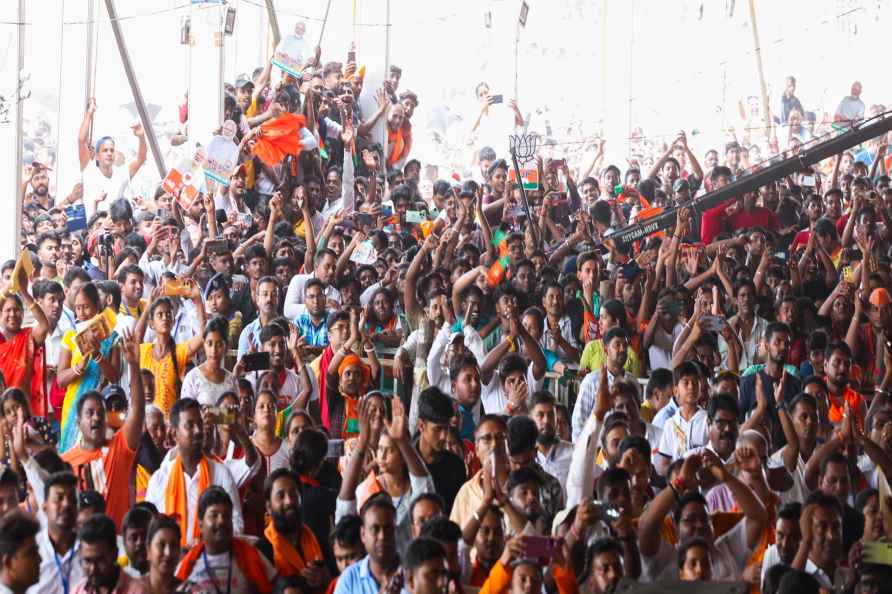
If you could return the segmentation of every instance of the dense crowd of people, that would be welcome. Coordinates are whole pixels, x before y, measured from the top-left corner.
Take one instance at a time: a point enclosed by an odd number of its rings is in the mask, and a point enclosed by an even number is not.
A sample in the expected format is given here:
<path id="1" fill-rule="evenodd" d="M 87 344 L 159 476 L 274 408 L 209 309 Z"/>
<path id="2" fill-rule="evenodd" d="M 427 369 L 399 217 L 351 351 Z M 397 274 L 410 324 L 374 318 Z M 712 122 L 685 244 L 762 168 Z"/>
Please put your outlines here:
<path id="1" fill-rule="evenodd" d="M 742 581 L 762 593 L 886 592 L 892 572 L 882 544 L 892 533 L 892 277 L 892 195 L 884 137 L 708 209 L 680 208 L 673 227 L 628 245 L 611 241 L 611 232 L 738 180 L 761 168 L 757 141 L 741 138 L 705 152 L 702 166 L 685 135 L 622 169 L 605 161 L 602 141 L 592 162 L 539 156 L 520 177 L 509 165 L 507 134 L 525 125 L 521 109 L 481 84 L 473 135 L 504 119 L 505 147 L 476 146 L 470 175 L 440 178 L 412 156 L 413 114 L 420 96 L 400 87 L 401 70 L 391 66 L 371 114 L 359 108 L 365 72 L 354 60 L 322 62 L 318 49 L 300 76 L 271 85 L 271 64 L 226 86 L 224 127 L 236 130 L 237 165 L 193 198 L 164 182 L 150 198 L 127 191 L 148 154 L 141 126 L 137 156 L 126 163 L 111 137 L 90 138 L 97 102 L 88 105 L 78 139 L 83 180 L 64 197 L 50 195 L 47 166 L 31 162 L 24 183 L 23 257 L 2 264 L 0 451 L 0 592 L 63 593 L 450 593 L 612 592 L 621 580 Z M 881 105 L 865 110 L 857 82 L 831 118 L 804 111 L 791 76 L 763 155 L 792 154 L 823 131 L 884 111 Z"/>

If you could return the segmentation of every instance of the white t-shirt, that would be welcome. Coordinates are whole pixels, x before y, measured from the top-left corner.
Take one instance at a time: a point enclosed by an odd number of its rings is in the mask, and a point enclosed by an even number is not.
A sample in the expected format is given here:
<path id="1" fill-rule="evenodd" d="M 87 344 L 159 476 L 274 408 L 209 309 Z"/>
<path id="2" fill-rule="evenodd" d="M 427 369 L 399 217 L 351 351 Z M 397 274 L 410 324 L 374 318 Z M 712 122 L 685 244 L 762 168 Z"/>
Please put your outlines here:
<path id="1" fill-rule="evenodd" d="M 504 391 L 498 372 L 494 371 L 489 383 L 482 387 L 481 401 L 487 414 L 502 414 L 508 403 L 508 399 Z M 543 388 L 545 375 L 541 378 L 537 380 L 534 375 L 532 362 L 527 366 L 526 379 L 528 390 L 528 405 L 531 400 L 534 393 Z"/>
<path id="2" fill-rule="evenodd" d="M 789 490 L 779 493 L 781 505 L 794 502 L 803 502 L 810 495 L 811 491 L 806 485 L 805 476 L 806 461 L 800 453 L 795 472 L 791 473 L 793 480 L 793 485 Z M 769 457 L 768 464 L 768 468 L 778 468 L 784 466 L 784 448 L 781 448 Z"/>
<path id="3" fill-rule="evenodd" d="M 704 446 L 708 443 L 708 424 L 706 410 L 698 409 L 688 422 L 683 418 L 679 409 L 663 426 L 658 448 L 658 452 L 673 461 L 682 457 L 687 451 Z"/>
<path id="4" fill-rule="evenodd" d="M 235 376 L 230 372 L 224 369 L 224 380 L 220 383 L 215 383 L 210 381 L 204 374 L 198 365 L 187 373 L 183 381 L 181 391 L 181 398 L 192 398 L 196 400 L 203 406 L 215 406 L 219 397 L 223 395 L 225 392 L 232 391 L 238 394 L 238 386 Z"/>
<path id="5" fill-rule="evenodd" d="M 129 169 L 127 165 L 113 168 L 111 177 L 106 177 L 96 164 L 95 160 L 91 160 L 82 172 L 83 194 L 83 201 L 87 218 L 88 220 L 97 210 L 96 199 L 104 193 L 106 197 L 98 205 L 98 210 L 106 210 L 112 202 L 122 197 L 130 182 Z"/>
<path id="6" fill-rule="evenodd" d="M 290 369 L 285 369 L 285 379 L 278 391 L 279 399 L 278 405 L 279 409 L 285 408 L 294 402 L 303 389 L 301 378 L 299 375 Z M 260 378 L 266 371 L 255 371 L 247 374 L 247 378 L 251 384 L 256 394 L 258 387 Z M 310 400 L 316 400 L 318 397 L 318 388 L 310 395 Z M 312 377 L 312 371 L 309 375 Z"/>
<path id="7" fill-rule="evenodd" d="M 249 582 L 247 578 L 241 570 L 236 560 L 232 557 L 231 552 L 220 554 L 204 554 L 195 564 L 186 581 L 196 587 L 196 591 L 207 592 L 227 592 L 231 594 L 250 594 L 256 591 L 255 585 Z M 276 570 L 268 560 L 261 553 L 260 557 L 266 574 L 270 581 L 274 581 Z"/>

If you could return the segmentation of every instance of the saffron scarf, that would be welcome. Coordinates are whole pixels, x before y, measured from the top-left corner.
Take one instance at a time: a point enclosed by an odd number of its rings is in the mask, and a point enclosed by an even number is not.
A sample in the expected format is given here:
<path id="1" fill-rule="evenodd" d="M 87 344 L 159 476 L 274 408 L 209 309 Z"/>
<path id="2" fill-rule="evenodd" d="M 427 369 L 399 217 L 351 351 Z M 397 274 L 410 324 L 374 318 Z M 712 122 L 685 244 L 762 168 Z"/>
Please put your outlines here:
<path id="1" fill-rule="evenodd" d="M 181 456 L 177 455 L 174 461 L 165 491 L 165 512 L 176 517 L 181 527 L 181 546 L 187 547 L 187 526 L 186 522 L 190 521 L 187 511 L 187 500 L 186 485 Z M 205 491 L 210 485 L 210 472 L 209 463 L 206 457 L 202 456 L 198 464 L 199 480 L 199 495 Z M 197 510 L 192 520 L 193 526 L 193 535 L 197 536 L 200 532 Z M 186 572 L 187 577 L 190 572 Z"/>
<path id="2" fill-rule="evenodd" d="M 301 525 L 300 540 L 300 551 L 295 548 L 288 539 L 282 537 L 271 522 L 264 531 L 264 535 L 272 546 L 275 568 L 280 575 L 286 577 L 300 573 L 310 562 L 322 559 L 322 551 L 312 531 L 305 525 Z"/>
<path id="3" fill-rule="evenodd" d="M 388 126 L 387 132 L 388 140 L 388 145 L 394 145 L 388 157 L 387 164 L 392 167 L 401 157 L 405 149 L 406 144 L 402 128 L 392 132 Z"/>
<path id="4" fill-rule="evenodd" d="M 238 538 L 232 538 L 231 556 L 238 567 L 260 594 L 271 594 L 273 588 L 265 569 L 258 551 L 246 541 Z M 184 582 L 189 578 L 195 566 L 205 549 L 205 542 L 200 542 L 187 553 L 183 559 L 176 574 L 177 579 Z"/>
<path id="5" fill-rule="evenodd" d="M 302 147 L 300 139 L 300 130 L 305 127 L 306 123 L 304 116 L 286 112 L 275 118 L 268 120 L 260 125 L 260 132 L 256 137 L 256 142 L 253 148 L 253 154 L 270 167 L 280 164 L 287 155 L 298 156 Z"/>

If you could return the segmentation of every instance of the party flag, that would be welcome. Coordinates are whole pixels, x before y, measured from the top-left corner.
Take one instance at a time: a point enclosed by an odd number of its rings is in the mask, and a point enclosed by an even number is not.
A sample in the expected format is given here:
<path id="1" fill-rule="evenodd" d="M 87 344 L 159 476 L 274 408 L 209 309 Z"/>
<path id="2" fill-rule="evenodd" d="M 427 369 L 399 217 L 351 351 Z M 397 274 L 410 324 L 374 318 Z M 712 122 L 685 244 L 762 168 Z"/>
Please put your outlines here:
<path id="1" fill-rule="evenodd" d="M 501 257 L 507 256 L 508 251 L 507 242 L 508 233 L 501 227 L 498 227 L 492 237 L 491 243 L 498 248 L 500 258 Z"/>
<path id="2" fill-rule="evenodd" d="M 507 274 L 509 264 L 509 260 L 508 256 L 502 256 L 492 265 L 488 271 L 486 276 L 488 284 L 492 287 L 495 287 L 500 284 Z"/>
<path id="3" fill-rule="evenodd" d="M 523 182 L 523 188 L 527 190 L 536 190 L 539 186 L 539 180 L 538 169 L 534 168 L 529 169 L 520 169 L 522 184 Z M 509 169 L 509 181 L 512 185 L 517 183 L 517 177 L 515 169 Z"/>

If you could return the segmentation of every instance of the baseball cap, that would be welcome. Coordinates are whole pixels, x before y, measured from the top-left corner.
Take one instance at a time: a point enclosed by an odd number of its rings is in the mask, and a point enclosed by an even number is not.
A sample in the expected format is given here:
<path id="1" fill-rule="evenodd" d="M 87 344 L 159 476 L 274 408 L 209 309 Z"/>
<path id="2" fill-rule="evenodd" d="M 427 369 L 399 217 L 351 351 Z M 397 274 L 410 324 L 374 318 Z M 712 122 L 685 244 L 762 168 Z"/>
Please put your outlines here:
<path id="1" fill-rule="evenodd" d="M 115 397 L 119 397 L 126 402 L 127 398 L 127 394 L 121 386 L 117 384 L 110 384 L 103 389 L 102 394 L 104 401 L 107 402 Z"/>
<path id="2" fill-rule="evenodd" d="M 246 86 L 250 85 L 253 90 L 254 84 L 250 77 L 246 74 L 241 74 L 237 76 L 234 85 L 236 89 L 240 89 Z"/>
<path id="3" fill-rule="evenodd" d="M 679 178 L 674 181 L 673 186 L 673 192 L 677 192 L 683 189 L 690 189 L 689 182 L 685 179 Z"/>

